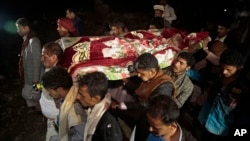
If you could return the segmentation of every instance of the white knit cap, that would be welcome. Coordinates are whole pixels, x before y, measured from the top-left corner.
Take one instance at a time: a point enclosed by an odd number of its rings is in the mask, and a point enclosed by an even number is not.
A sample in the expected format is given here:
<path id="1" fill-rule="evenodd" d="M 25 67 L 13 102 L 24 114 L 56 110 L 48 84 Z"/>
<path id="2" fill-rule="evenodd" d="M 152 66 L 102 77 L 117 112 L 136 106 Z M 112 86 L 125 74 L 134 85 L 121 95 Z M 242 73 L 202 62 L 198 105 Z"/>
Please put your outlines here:
<path id="1" fill-rule="evenodd" d="M 155 5 L 153 6 L 154 10 L 159 10 L 164 11 L 164 6 L 162 5 Z"/>

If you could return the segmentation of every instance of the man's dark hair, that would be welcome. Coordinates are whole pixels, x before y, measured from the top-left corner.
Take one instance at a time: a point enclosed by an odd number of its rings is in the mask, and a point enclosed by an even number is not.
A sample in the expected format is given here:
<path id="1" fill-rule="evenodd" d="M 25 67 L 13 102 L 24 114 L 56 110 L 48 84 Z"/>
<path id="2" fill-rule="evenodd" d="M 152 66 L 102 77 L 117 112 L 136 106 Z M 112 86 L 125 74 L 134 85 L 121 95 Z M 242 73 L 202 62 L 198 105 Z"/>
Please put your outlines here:
<path id="1" fill-rule="evenodd" d="M 75 8 L 70 7 L 66 9 L 70 12 L 72 12 L 77 15 L 77 12 Z"/>
<path id="2" fill-rule="evenodd" d="M 16 24 L 23 26 L 27 26 L 31 28 L 31 26 L 32 26 L 30 21 L 26 18 L 24 17 L 22 17 L 16 20 Z"/>
<path id="3" fill-rule="evenodd" d="M 157 70 L 158 71 L 160 69 L 157 58 L 152 54 L 150 53 L 143 53 L 145 54 L 141 54 L 136 60 L 134 64 L 135 69 L 142 69 L 149 70 L 153 68 Z"/>
<path id="4" fill-rule="evenodd" d="M 166 124 L 166 125 L 177 121 L 179 117 L 180 113 L 180 112 L 177 105 L 171 97 L 164 95 L 160 95 L 156 94 L 158 95 L 154 97 L 149 101 L 149 105 L 147 109 L 147 114 L 154 118 L 159 118 L 164 122 L 162 123 Z"/>
<path id="5" fill-rule="evenodd" d="M 188 66 L 192 67 L 195 63 L 195 59 L 193 55 L 191 53 L 187 52 L 182 52 L 178 54 L 178 58 L 179 57 L 185 60 L 186 60 Z"/>
<path id="6" fill-rule="evenodd" d="M 69 90 L 73 84 L 72 78 L 65 68 L 61 66 L 54 66 L 56 67 L 52 67 L 47 73 L 46 71 L 42 77 L 42 83 L 45 89 L 46 88 L 54 89 L 54 90 L 60 87 L 62 87 L 64 89 Z"/>
<path id="7" fill-rule="evenodd" d="M 244 65 L 244 61 L 243 54 L 239 51 L 235 49 L 227 49 L 224 51 L 223 52 L 220 57 L 220 64 L 233 66 L 238 67 L 240 67 Z"/>
<path id="8" fill-rule="evenodd" d="M 219 25 L 227 28 L 227 29 L 231 28 L 232 21 L 231 23 L 230 19 L 223 17 L 221 18 L 217 21 L 217 25 Z"/>
<path id="9" fill-rule="evenodd" d="M 125 25 L 124 22 L 123 22 L 119 20 L 115 20 L 110 23 L 110 27 L 114 27 L 113 26 L 118 28 L 122 28 L 124 30 L 125 29 Z"/>
<path id="10" fill-rule="evenodd" d="M 103 72 L 99 72 L 95 71 L 97 72 L 91 72 L 79 77 L 78 81 L 79 87 L 86 86 L 87 86 L 88 93 L 89 93 L 91 97 L 98 95 L 103 99 L 107 93 L 108 89 L 108 80 L 106 76 Z"/>
<path id="11" fill-rule="evenodd" d="M 46 48 L 48 52 L 48 53 L 50 56 L 55 54 L 57 57 L 59 61 L 61 59 L 63 55 L 63 51 L 61 47 L 58 43 L 54 42 L 50 42 L 46 43 L 43 47 L 44 48 Z"/>

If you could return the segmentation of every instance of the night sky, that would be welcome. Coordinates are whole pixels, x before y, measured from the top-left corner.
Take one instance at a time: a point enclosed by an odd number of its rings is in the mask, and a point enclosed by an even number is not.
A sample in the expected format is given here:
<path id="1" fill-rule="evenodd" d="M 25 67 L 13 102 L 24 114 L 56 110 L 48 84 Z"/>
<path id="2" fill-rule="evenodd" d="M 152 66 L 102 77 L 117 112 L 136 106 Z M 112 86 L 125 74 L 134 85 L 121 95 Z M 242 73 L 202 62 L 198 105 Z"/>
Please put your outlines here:
<path id="1" fill-rule="evenodd" d="M 6 31 L 6 24 L 9 24 L 9 21 L 15 21 L 18 17 L 22 17 L 22 16 L 34 19 L 37 18 L 42 18 L 43 15 L 50 16 L 64 16 L 66 8 L 73 7 L 84 12 L 85 11 L 94 11 L 95 0 L 83 0 L 85 1 L 74 0 L 57 2 L 53 2 L 48 0 L 38 1 L 30 1 L 32 2 L 20 1 L 9 0 L 5 1 L 0 1 L 0 31 L 2 30 Z M 245 0 L 186 0 L 169 0 L 169 4 L 175 8 L 177 14 L 181 15 L 181 17 L 192 19 L 193 14 L 203 16 L 207 16 L 208 14 L 213 15 L 217 15 L 218 13 L 222 13 L 224 9 L 228 9 L 228 13 L 233 13 L 239 5 L 239 1 L 246 1 L 243 5 L 249 5 L 249 3 Z M 158 0 L 99 0 L 104 4 L 108 5 L 112 11 L 123 12 L 147 12 L 152 10 L 152 6 L 158 3 Z"/>
<path id="2" fill-rule="evenodd" d="M 6 39 L 13 38 L 17 38 L 15 23 L 16 19 L 20 17 L 26 17 L 34 21 L 36 20 L 40 20 L 44 18 L 44 15 L 47 19 L 51 19 L 53 20 L 59 17 L 65 16 L 66 8 L 72 7 L 79 11 L 84 12 L 90 12 L 94 11 L 95 0 L 85 0 L 83 1 L 75 0 L 56 2 L 50 0 L 36 1 L 29 1 L 31 2 L 24 1 L 20 1 L 9 0 L 5 1 L 0 1 L 0 45 L 5 44 L 10 44 Z M 108 6 L 112 11 L 123 12 L 129 12 L 148 11 L 148 9 L 152 10 L 152 5 L 156 3 L 159 0 L 136 0 L 137 3 L 134 3 L 134 0 L 102 0 L 102 4 L 108 5 Z M 13 43 L 13 41 L 10 42 Z"/>
<path id="3" fill-rule="evenodd" d="M 94 11 L 95 1 L 99 0 L 83 0 L 84 1 L 75 0 L 56 2 L 50 0 L 36 1 L 29 1 L 31 2 L 23 1 L 6 0 L 4 1 L 0 1 L 0 33 L 1 41 L 6 35 L 11 34 L 11 35 L 16 34 L 16 29 L 13 25 L 16 19 L 20 17 L 27 17 L 33 20 L 37 20 L 44 18 L 44 16 L 49 17 L 58 17 L 65 16 L 66 8 L 71 7 L 83 12 L 89 12 Z M 248 8 L 248 10 L 250 5 L 249 0 L 187 0 L 168 0 L 170 5 L 175 8 L 176 14 L 179 19 L 192 20 L 195 18 L 202 18 L 210 16 L 216 16 L 226 12 L 222 10 L 227 9 L 230 16 L 233 17 L 233 13 L 241 7 Z M 109 9 L 113 11 L 122 13 L 131 12 L 146 12 L 144 13 L 152 12 L 152 6 L 158 3 L 159 0 L 100 0 L 102 4 L 107 5 Z"/>

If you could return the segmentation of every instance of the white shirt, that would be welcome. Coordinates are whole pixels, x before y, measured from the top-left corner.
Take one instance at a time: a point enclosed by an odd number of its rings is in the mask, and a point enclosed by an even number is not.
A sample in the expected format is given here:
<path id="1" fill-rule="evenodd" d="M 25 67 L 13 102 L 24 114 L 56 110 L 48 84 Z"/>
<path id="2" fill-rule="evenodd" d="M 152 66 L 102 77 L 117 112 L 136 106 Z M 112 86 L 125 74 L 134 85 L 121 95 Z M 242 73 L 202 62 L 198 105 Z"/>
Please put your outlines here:
<path id="1" fill-rule="evenodd" d="M 54 99 L 51 95 L 49 95 L 48 91 L 45 89 L 43 89 L 41 95 L 41 97 L 39 101 L 41 107 L 41 111 L 43 115 L 47 118 L 48 118 L 52 120 L 56 119 L 57 115 L 59 114 L 59 110 L 56 106 Z M 46 68 L 45 71 L 46 72 L 50 70 L 49 68 Z"/>
<path id="2" fill-rule="evenodd" d="M 40 100 L 39 101 L 41 106 L 41 110 L 43 114 L 46 118 L 53 119 L 55 119 L 58 114 L 59 114 L 59 110 L 56 106 L 55 102 L 52 96 L 51 97 L 45 89 L 43 89 Z"/>
<path id="3" fill-rule="evenodd" d="M 172 21 L 173 21 L 177 19 L 177 17 L 173 8 L 169 5 L 165 5 L 164 10 L 164 11 L 163 15 L 165 20 L 167 20 L 171 25 Z"/>
<path id="4" fill-rule="evenodd" d="M 216 37 L 215 41 L 216 40 L 220 40 L 218 41 L 224 42 L 224 41 L 227 36 L 226 34 L 225 36 L 224 36 L 220 38 Z"/>

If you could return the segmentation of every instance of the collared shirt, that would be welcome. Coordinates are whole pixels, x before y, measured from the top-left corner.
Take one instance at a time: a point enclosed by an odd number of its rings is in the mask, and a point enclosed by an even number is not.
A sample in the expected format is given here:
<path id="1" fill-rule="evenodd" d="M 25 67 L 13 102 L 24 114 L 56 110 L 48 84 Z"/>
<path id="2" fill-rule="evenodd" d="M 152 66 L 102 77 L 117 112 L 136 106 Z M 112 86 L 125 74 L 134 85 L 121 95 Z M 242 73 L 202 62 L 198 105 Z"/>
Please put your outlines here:
<path id="1" fill-rule="evenodd" d="M 188 98 L 191 96 L 193 89 L 194 86 L 188 75 L 184 72 L 183 74 L 177 76 L 172 70 L 172 66 L 170 66 L 168 67 L 163 70 L 164 72 L 165 73 L 171 76 L 175 84 L 176 88 L 176 98 L 174 100 L 178 106 L 180 108 L 181 108 Z"/>
<path id="2" fill-rule="evenodd" d="M 164 137 L 158 136 L 156 136 L 151 133 L 150 133 L 147 139 L 147 141 L 166 141 L 162 138 Z M 181 127 L 177 122 L 177 125 L 180 130 L 179 140 L 177 141 L 182 141 L 183 139 L 182 138 L 183 136 L 183 132 Z"/>
<path id="3" fill-rule="evenodd" d="M 191 132 L 188 131 L 184 128 L 183 128 L 177 123 L 179 130 L 180 128 L 180 133 L 178 141 L 197 141 L 197 139 L 193 137 L 193 134 L 192 136 Z M 147 139 L 147 141 L 167 141 L 165 140 L 160 136 L 156 136 L 151 133 L 151 135 L 150 133 Z"/>
<path id="4" fill-rule="evenodd" d="M 224 41 L 227 36 L 226 34 L 225 36 L 224 36 L 220 38 L 216 37 L 215 41 L 216 40 L 220 40 L 218 41 L 224 42 Z"/>

